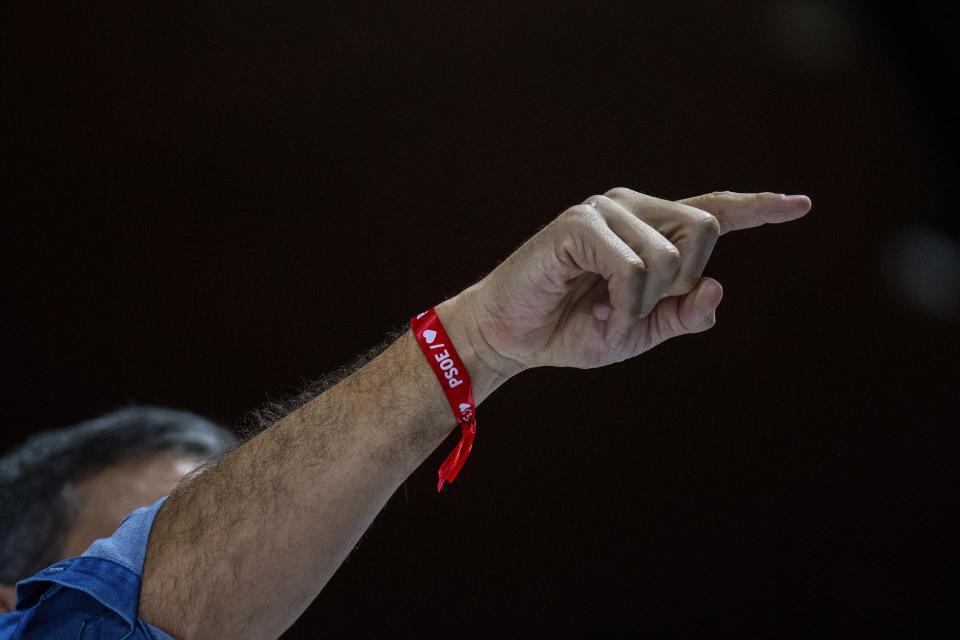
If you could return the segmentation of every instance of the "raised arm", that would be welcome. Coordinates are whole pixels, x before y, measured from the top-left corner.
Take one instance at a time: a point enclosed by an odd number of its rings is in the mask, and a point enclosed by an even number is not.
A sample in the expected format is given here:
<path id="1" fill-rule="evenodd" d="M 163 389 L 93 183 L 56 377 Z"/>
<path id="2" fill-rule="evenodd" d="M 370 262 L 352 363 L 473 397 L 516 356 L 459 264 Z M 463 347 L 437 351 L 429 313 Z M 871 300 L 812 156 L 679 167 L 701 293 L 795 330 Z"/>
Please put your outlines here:
<path id="1" fill-rule="evenodd" d="M 150 534 L 141 589 L 139 617 L 182 640 L 205 638 L 275 638 L 292 624 L 325 585 L 394 490 L 455 427 L 446 398 L 410 331 L 367 365 L 240 447 L 216 466 L 174 492 L 159 511 Z M 700 276 L 719 233 L 803 216 L 811 206 L 804 196 L 717 193 L 672 203 L 625 189 L 615 189 L 564 212 L 482 280 L 436 308 L 438 314 L 471 375 L 477 404 L 517 372 L 540 365 L 596 367 L 632 357 L 673 336 L 709 329 L 722 293 L 719 283 Z"/>

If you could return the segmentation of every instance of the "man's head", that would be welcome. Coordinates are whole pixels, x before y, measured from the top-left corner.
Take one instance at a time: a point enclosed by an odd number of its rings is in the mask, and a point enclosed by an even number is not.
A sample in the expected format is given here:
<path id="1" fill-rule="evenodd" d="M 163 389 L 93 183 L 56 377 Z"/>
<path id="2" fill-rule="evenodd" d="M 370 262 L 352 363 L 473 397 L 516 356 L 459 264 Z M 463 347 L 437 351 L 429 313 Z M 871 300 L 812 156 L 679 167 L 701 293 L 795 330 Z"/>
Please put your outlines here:
<path id="1" fill-rule="evenodd" d="M 60 560 L 79 555 L 96 539 L 109 536 L 130 511 L 151 504 L 170 492 L 188 472 L 236 444 L 232 433 L 192 413 L 155 407 L 128 407 L 71 427 L 35 435 L 0 460 L 0 614 L 13 609 L 14 599 L 13 584 Z"/>

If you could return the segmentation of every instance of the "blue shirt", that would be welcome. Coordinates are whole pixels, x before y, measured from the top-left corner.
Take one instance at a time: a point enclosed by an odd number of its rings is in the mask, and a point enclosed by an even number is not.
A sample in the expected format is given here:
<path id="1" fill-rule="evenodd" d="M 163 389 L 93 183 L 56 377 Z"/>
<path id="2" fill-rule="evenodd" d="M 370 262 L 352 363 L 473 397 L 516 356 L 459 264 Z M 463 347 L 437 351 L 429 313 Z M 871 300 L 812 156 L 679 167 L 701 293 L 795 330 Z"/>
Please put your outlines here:
<path id="1" fill-rule="evenodd" d="M 85 639 L 122 640 L 174 640 L 171 636 L 139 619 L 138 608 L 143 565 L 148 537 L 156 514 L 165 498 L 148 507 L 139 509 L 128 515 L 110 538 L 96 540 L 81 556 L 59 562 L 16 584 L 17 598 L 16 611 L 0 616 L 0 640 L 80 640 Z"/>

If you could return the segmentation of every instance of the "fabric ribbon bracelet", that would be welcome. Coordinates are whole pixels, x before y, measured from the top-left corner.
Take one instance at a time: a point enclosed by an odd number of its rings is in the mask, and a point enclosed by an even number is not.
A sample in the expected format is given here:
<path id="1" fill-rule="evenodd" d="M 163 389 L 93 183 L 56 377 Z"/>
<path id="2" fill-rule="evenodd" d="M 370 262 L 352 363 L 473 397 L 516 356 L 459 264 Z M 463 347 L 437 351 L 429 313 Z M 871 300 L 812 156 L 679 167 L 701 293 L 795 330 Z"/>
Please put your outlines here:
<path id="1" fill-rule="evenodd" d="M 445 482 L 453 482 L 464 464 L 473 446 L 476 430 L 475 406 L 471 381 L 465 366 L 456 351 L 436 313 L 434 307 L 410 319 L 411 328 L 417 341 L 439 381 L 444 391 L 454 416 L 461 428 L 461 438 L 457 446 L 448 456 L 439 469 L 438 492 L 443 488 Z"/>

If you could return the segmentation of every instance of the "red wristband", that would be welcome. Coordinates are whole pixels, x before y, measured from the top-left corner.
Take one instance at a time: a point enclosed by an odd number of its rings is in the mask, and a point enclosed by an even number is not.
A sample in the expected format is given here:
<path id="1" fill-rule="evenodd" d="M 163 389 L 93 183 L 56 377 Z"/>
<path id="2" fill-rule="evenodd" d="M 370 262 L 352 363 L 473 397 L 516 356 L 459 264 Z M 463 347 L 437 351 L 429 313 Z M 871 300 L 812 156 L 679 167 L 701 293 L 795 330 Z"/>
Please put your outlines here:
<path id="1" fill-rule="evenodd" d="M 417 341 L 439 381 L 445 393 L 455 418 L 461 427 L 461 439 L 457 446 L 448 456 L 439 469 L 438 492 L 442 489 L 445 482 L 453 482 L 466 460 L 472 448 L 476 430 L 475 408 L 470 377 L 438 317 L 434 307 L 410 319 L 412 330 Z"/>

